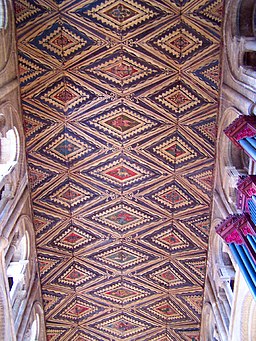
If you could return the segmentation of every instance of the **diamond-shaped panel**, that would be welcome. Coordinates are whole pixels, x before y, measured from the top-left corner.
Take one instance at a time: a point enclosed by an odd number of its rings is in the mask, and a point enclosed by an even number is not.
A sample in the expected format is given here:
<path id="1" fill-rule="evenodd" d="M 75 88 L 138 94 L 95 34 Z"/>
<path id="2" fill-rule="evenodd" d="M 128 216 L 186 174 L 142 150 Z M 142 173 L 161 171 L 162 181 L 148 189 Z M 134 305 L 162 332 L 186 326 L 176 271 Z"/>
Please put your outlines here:
<path id="1" fill-rule="evenodd" d="M 16 25 L 20 28 L 25 25 L 25 24 L 30 23 L 39 18 L 48 12 L 47 8 L 37 3 L 33 0 L 16 0 L 15 3 L 15 7 Z"/>
<path id="2" fill-rule="evenodd" d="M 72 261 L 72 262 L 67 264 L 63 270 L 53 279 L 51 281 L 52 284 L 56 284 L 60 286 L 69 287 L 74 289 L 82 286 L 87 285 L 91 282 L 99 279 L 101 276 L 99 273 L 90 266 L 85 266 L 82 262 L 76 261 Z"/>
<path id="3" fill-rule="evenodd" d="M 31 57 L 24 53 L 20 52 L 18 57 L 19 61 L 19 72 L 21 88 L 24 94 L 24 90 L 28 84 L 35 81 L 38 77 L 42 77 L 49 73 L 52 69 L 51 67 L 41 62 L 35 60 L 31 58 Z"/>
<path id="4" fill-rule="evenodd" d="M 138 335 L 142 332 L 150 329 L 155 326 L 147 321 L 138 318 L 126 313 L 121 313 L 104 319 L 100 322 L 93 324 L 92 326 L 101 331 L 114 336 L 121 339 L 135 335 Z"/>
<path id="5" fill-rule="evenodd" d="M 58 208 L 62 211 L 67 212 L 73 212 L 84 206 L 89 204 L 90 202 L 99 197 L 99 194 L 90 188 L 85 186 L 70 178 L 66 178 L 55 186 L 54 188 L 47 191 L 45 191 L 36 198 L 36 202 L 40 205 L 47 205 L 51 208 Z"/>
<path id="6" fill-rule="evenodd" d="M 183 134 L 179 133 L 174 134 L 166 137 L 160 140 L 155 143 L 153 143 L 145 149 L 151 154 L 161 161 L 174 169 L 174 167 L 178 169 L 201 158 L 204 158 L 205 156 L 193 143 L 189 142 L 187 138 Z"/>
<path id="7" fill-rule="evenodd" d="M 175 301 L 168 298 L 165 298 L 150 304 L 144 308 L 141 309 L 144 313 L 159 320 L 159 319 L 166 323 L 171 324 L 171 325 L 176 323 L 185 322 L 190 323 L 195 321 L 191 318 L 182 307 L 175 302 Z"/>
<path id="8" fill-rule="evenodd" d="M 95 302 L 90 302 L 80 297 L 76 297 L 70 301 L 67 305 L 56 314 L 53 317 L 56 321 L 61 320 L 78 323 L 83 321 L 84 320 L 89 320 L 95 315 L 102 311 L 104 309 L 100 306 L 95 304 Z"/>
<path id="9" fill-rule="evenodd" d="M 210 146 L 214 146 L 214 142 L 216 138 L 216 122 L 214 118 L 210 118 L 212 119 L 207 119 L 202 122 L 195 123 L 191 126 L 192 130 L 194 130 L 196 134 L 198 134 L 202 139 L 207 141 L 208 142 Z"/>
<path id="10" fill-rule="evenodd" d="M 219 64 L 218 60 L 215 60 L 210 63 L 206 65 L 205 65 L 193 72 L 196 77 L 197 77 L 208 85 L 214 90 L 217 90 L 219 85 Z"/>
<path id="11" fill-rule="evenodd" d="M 77 252 L 81 250 L 85 247 L 88 249 L 98 241 L 100 237 L 82 225 L 78 225 L 75 223 L 71 223 L 63 228 L 53 237 L 51 235 L 51 240 L 46 244 L 56 249 L 59 249 L 70 252 Z"/>
<path id="12" fill-rule="evenodd" d="M 117 105 L 109 108 L 98 114 L 94 116 L 89 119 L 80 121 L 82 124 L 90 127 L 102 133 L 106 134 L 109 138 L 114 139 L 121 142 L 125 142 L 142 135 L 146 134 L 159 127 L 161 123 L 152 117 L 147 116 L 144 112 L 133 107 L 122 104 Z"/>
<path id="13" fill-rule="evenodd" d="M 156 259 L 156 256 L 144 250 L 138 250 L 135 246 L 116 244 L 105 249 L 101 249 L 93 254 L 88 256 L 88 258 L 106 265 L 114 269 L 121 270 L 132 269 L 139 265 L 143 264 L 143 265 L 148 263 L 151 261 Z"/>
<path id="14" fill-rule="evenodd" d="M 122 234 L 126 232 L 143 226 L 152 222 L 155 222 L 159 220 L 159 217 L 148 213 L 132 206 L 125 203 L 119 203 L 102 210 L 96 212 L 87 217 L 91 220 L 96 222 L 99 224 L 118 232 Z"/>
<path id="15" fill-rule="evenodd" d="M 186 23 L 182 22 L 171 27 L 165 30 L 156 36 L 152 39 L 148 41 L 148 44 L 152 46 L 157 50 L 164 54 L 166 57 L 176 61 L 178 63 L 183 63 L 188 60 L 191 60 L 192 57 L 211 46 L 212 42 L 203 35 L 197 30 Z"/>
<path id="16" fill-rule="evenodd" d="M 158 248 L 168 253 L 174 254 L 174 253 L 197 249 L 197 247 L 188 236 L 183 233 L 180 228 L 171 225 L 169 226 L 165 226 L 160 229 L 158 229 L 152 233 L 146 235 L 143 239 L 145 242 L 150 243 L 153 247 Z"/>
<path id="17" fill-rule="evenodd" d="M 50 56 L 55 58 L 61 61 L 64 59 L 71 58 L 82 51 L 88 50 L 95 42 L 85 34 L 73 26 L 64 22 L 60 23 L 56 22 L 42 32 L 36 35 L 36 37 L 29 41 L 29 44 L 35 47 L 39 50 L 46 53 Z"/>
<path id="18" fill-rule="evenodd" d="M 145 164 L 134 158 L 122 154 L 116 156 L 101 163 L 97 162 L 96 166 L 91 167 L 90 170 L 82 171 L 85 175 L 88 174 L 99 181 L 105 183 L 111 187 L 114 187 L 120 190 L 126 190 L 147 182 L 151 180 L 155 179 L 160 176 L 160 173 L 152 168 L 150 168 Z"/>
<path id="19" fill-rule="evenodd" d="M 155 293 L 153 290 L 146 287 L 139 282 L 133 282 L 128 279 L 120 278 L 116 280 L 109 284 L 105 284 L 96 289 L 91 292 L 91 295 L 107 301 L 113 304 L 123 305 L 127 305 L 131 303 L 136 302 L 139 300 L 149 298 Z"/>
<path id="20" fill-rule="evenodd" d="M 160 286 L 168 289 L 175 288 L 191 287 L 192 283 L 189 277 L 184 273 L 176 266 L 174 265 L 170 262 L 166 262 L 160 266 L 149 269 L 148 268 L 146 272 L 143 272 L 143 277 L 156 284 Z"/>
<path id="21" fill-rule="evenodd" d="M 203 107 L 208 103 L 208 100 L 202 97 L 203 96 L 199 93 L 188 84 L 182 80 L 178 80 L 165 87 L 149 96 L 149 99 L 164 109 L 171 114 L 176 118 L 178 118 L 187 114 L 193 110 Z"/>
<path id="22" fill-rule="evenodd" d="M 162 186 L 148 194 L 145 195 L 145 197 L 154 202 L 161 207 L 168 210 L 170 212 L 176 212 L 176 213 L 193 208 L 199 203 L 197 199 L 186 189 L 177 181 L 174 180 Z"/>
<path id="23" fill-rule="evenodd" d="M 57 164 L 61 164 L 64 166 L 73 165 L 78 162 L 88 157 L 95 152 L 99 148 L 91 142 L 87 140 L 74 131 L 68 128 L 64 128 L 53 136 L 52 138 L 48 140 L 46 144 L 41 144 L 36 147 L 36 150 L 39 150 L 41 155 L 45 156 L 50 162 L 53 161 Z"/>
<path id="24" fill-rule="evenodd" d="M 164 12 L 161 11 L 156 7 L 144 2 L 131 0 L 110 0 L 108 1 L 104 0 L 93 2 L 77 10 L 77 15 L 81 16 L 82 18 L 91 20 L 94 23 L 114 32 L 125 34 L 143 25 L 148 24 L 153 20 L 155 20 L 164 15 Z"/>
<path id="25" fill-rule="evenodd" d="M 139 57 L 132 53 L 125 51 L 119 50 L 109 55 L 80 69 L 81 72 L 89 75 L 94 78 L 114 87 L 120 90 L 129 88 L 151 79 L 155 77 L 161 73 L 161 69 L 151 63 L 139 58 Z"/>
<path id="26" fill-rule="evenodd" d="M 36 93 L 31 99 L 37 101 L 42 105 L 43 104 L 48 108 L 62 114 L 67 115 L 71 113 L 75 110 L 82 107 L 87 104 L 91 103 L 93 100 L 97 99 L 97 94 L 68 77 L 63 77 L 47 85 L 47 87 Z"/>

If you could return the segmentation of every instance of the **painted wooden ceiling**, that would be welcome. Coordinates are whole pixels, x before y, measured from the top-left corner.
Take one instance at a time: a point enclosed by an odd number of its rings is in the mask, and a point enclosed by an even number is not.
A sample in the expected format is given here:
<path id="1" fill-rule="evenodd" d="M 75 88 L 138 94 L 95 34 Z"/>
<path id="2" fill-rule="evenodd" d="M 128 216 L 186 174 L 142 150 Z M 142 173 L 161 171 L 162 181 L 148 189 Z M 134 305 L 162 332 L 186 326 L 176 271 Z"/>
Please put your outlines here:
<path id="1" fill-rule="evenodd" d="M 48 340 L 101 341 L 109 340 L 158 341 L 199 340 L 199 333 L 206 264 L 214 157 L 215 121 L 218 108 L 218 94 L 222 0 L 165 0 L 151 1 L 129 0 L 39 0 L 15 0 L 15 4 L 21 92 L 35 230 Z"/>

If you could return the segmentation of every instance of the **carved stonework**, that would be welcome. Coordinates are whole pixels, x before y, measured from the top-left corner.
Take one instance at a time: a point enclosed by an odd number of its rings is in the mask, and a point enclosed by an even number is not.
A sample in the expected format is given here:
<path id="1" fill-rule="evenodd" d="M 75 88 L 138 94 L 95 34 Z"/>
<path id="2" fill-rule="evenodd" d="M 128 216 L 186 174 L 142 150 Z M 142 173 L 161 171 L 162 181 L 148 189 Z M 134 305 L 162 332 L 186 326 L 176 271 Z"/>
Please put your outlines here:
<path id="1" fill-rule="evenodd" d="M 248 214 L 244 213 L 240 215 L 232 215 L 227 218 L 220 224 L 216 227 L 216 232 L 228 243 L 243 244 L 245 243 L 245 238 L 248 234 L 256 236 L 256 232 L 255 227 Z"/>
<path id="2" fill-rule="evenodd" d="M 237 208 L 245 212 L 249 212 L 248 201 L 249 200 L 250 200 L 253 195 L 256 195 L 256 177 L 255 175 L 251 175 L 242 179 L 238 182 L 237 191 Z"/>
<path id="3" fill-rule="evenodd" d="M 243 149 L 239 143 L 239 140 L 249 137 L 252 137 L 256 135 L 256 116 L 241 115 L 230 124 L 224 131 L 226 135 L 238 148 Z"/>

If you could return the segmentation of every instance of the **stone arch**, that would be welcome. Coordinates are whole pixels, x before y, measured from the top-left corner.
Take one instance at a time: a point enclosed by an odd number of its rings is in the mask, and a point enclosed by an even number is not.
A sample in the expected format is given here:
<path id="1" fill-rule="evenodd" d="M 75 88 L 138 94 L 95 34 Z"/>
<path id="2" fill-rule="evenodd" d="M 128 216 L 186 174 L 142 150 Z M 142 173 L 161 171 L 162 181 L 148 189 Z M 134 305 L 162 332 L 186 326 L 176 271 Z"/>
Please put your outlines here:
<path id="1" fill-rule="evenodd" d="M 9 173 L 15 164 L 16 164 L 19 157 L 19 137 L 17 129 L 13 121 L 13 117 L 12 112 L 9 111 L 8 114 L 4 109 L 1 113 L 1 107 L 0 110 L 0 178 L 2 178 Z"/>
<path id="2" fill-rule="evenodd" d="M 228 283 L 235 277 L 235 269 L 233 263 L 232 257 L 228 247 L 224 242 L 220 236 L 215 232 L 215 228 L 223 219 L 217 218 L 213 220 L 210 238 L 209 245 L 211 245 L 209 259 L 212 264 L 213 270 L 220 279 Z M 214 277 L 214 274 L 211 275 Z"/>
<path id="3" fill-rule="evenodd" d="M 1 0 L 0 3 L 0 30 L 5 29 L 6 29 L 8 17 L 7 6 L 7 4 L 5 0 Z"/>
<path id="4" fill-rule="evenodd" d="M 241 313 L 241 317 L 240 322 L 241 320 L 240 329 L 240 339 L 246 341 L 251 341 L 256 340 L 256 326 L 255 322 L 256 310 L 256 303 L 251 294 L 247 293 L 242 303 Z"/>
<path id="5" fill-rule="evenodd" d="M 44 325 L 44 314 L 42 306 L 37 300 L 33 305 L 28 322 L 26 326 L 26 329 L 24 337 L 24 341 L 36 341 L 44 339 L 45 332 Z"/>
<path id="6" fill-rule="evenodd" d="M 202 315 L 201 332 L 201 340 L 208 341 L 213 341 L 216 333 L 216 324 L 214 316 L 214 314 L 211 303 L 210 302 L 206 302 L 203 307 Z"/>
<path id="7" fill-rule="evenodd" d="M 15 194 L 20 177 L 21 179 L 25 171 L 24 166 L 24 139 L 22 136 L 22 124 L 19 116 L 16 110 L 10 102 L 5 102 L 0 107 L 0 211 L 3 211 L 8 202 Z"/>
<path id="8" fill-rule="evenodd" d="M 256 36 L 256 5 L 255 0 L 242 0 L 239 5 L 237 15 L 237 35 L 240 36 L 248 37 L 252 37 Z"/>
<path id="9" fill-rule="evenodd" d="M 219 181 L 218 186 L 222 200 L 226 204 L 226 208 L 229 204 L 232 211 L 236 212 L 236 186 L 240 176 L 247 174 L 250 165 L 250 161 L 244 151 L 235 146 L 223 132 L 223 130 L 227 127 L 241 114 L 238 110 L 233 107 L 228 107 L 225 111 L 219 123 L 218 136 L 217 141 L 218 169 L 217 169 L 219 177 L 218 180 Z"/>
<path id="10" fill-rule="evenodd" d="M 34 261 L 35 257 L 35 247 L 31 247 L 34 243 L 34 233 L 32 221 L 27 215 L 21 215 L 17 221 L 12 234 L 10 237 L 10 241 L 9 248 L 6 254 L 6 260 L 8 283 L 9 284 L 10 300 L 12 308 L 13 318 L 15 323 L 23 313 L 26 306 L 23 302 L 27 301 L 34 282 L 36 271 L 36 265 Z"/>
<path id="11" fill-rule="evenodd" d="M 0 54 L 0 72 L 3 70 L 8 62 L 11 51 L 13 39 L 12 41 L 12 35 L 14 31 L 13 25 L 14 27 L 14 25 L 11 14 L 13 9 L 12 10 L 12 5 L 11 1 L 7 0 L 0 0 L 0 47 L 1 45 Z"/>
<path id="12" fill-rule="evenodd" d="M 6 279 L 5 263 L 4 258 L 4 251 L 7 247 L 8 246 L 8 242 L 7 238 L 0 236 L 0 339 L 2 340 L 6 340 L 8 339 L 13 340 L 12 335 L 12 323 L 10 320 L 11 316 L 10 311 L 10 304 L 8 298 L 8 285 Z"/>
<path id="13" fill-rule="evenodd" d="M 254 92 L 256 87 L 255 78 L 256 80 L 255 69 L 251 66 L 246 64 L 247 56 L 249 65 L 254 59 L 254 54 L 256 50 L 255 31 L 255 0 L 231 1 L 233 0 L 227 2 L 225 14 L 224 27 L 223 31 L 224 33 L 224 43 L 225 51 L 224 55 L 230 70 L 230 72 L 236 82 L 240 84 L 246 84 L 248 89 Z"/>

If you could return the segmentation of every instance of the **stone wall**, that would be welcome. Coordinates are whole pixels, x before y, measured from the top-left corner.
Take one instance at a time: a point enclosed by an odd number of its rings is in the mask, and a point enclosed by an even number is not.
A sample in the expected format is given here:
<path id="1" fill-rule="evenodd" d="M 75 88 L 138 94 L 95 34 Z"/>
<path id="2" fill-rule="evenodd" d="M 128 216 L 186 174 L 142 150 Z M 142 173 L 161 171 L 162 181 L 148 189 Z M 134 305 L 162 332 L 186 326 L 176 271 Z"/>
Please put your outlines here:
<path id="1" fill-rule="evenodd" d="M 0 254 L 0 339 L 4 341 L 11 341 L 18 340 L 22 341 L 45 340 L 45 330 L 38 272 L 36 260 L 35 235 L 31 217 L 30 200 L 28 186 L 25 154 L 23 125 L 22 125 L 17 64 L 15 32 L 12 3 L 11 1 L 0 0 L 0 121 Z"/>
<path id="2" fill-rule="evenodd" d="M 255 322 L 252 315 L 256 308 L 256 304 L 252 297 L 236 263 L 232 256 L 228 247 L 216 233 L 215 228 L 220 222 L 230 214 L 237 213 L 236 202 L 236 187 L 239 176 L 247 174 L 256 174 L 254 162 L 244 153 L 231 143 L 222 131 L 239 115 L 255 115 L 256 91 L 256 65 L 254 65 L 253 57 L 256 52 L 255 11 L 256 4 L 254 0 L 227 0 L 225 6 L 225 16 L 223 30 L 222 82 L 221 89 L 220 113 L 217 124 L 218 130 L 215 175 L 215 183 L 213 196 L 212 219 L 209 244 L 208 261 L 205 296 L 204 301 L 203 318 L 201 326 L 201 341 L 215 340 L 222 341 L 247 341 L 256 339 L 255 330 Z M 245 57 L 250 51 L 251 58 Z M 246 309 L 247 317 L 242 315 Z"/>

